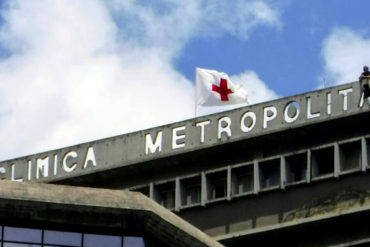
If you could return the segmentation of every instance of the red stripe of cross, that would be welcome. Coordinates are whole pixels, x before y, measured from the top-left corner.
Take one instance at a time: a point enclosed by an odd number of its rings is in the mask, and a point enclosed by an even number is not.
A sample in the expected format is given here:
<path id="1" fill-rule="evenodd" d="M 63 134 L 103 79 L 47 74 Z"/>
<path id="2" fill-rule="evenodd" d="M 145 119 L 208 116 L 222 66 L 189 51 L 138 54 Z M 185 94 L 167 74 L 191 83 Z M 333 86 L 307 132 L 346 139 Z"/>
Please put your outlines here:
<path id="1" fill-rule="evenodd" d="M 229 94 L 233 93 L 233 91 L 229 89 L 228 90 L 227 80 L 225 79 L 221 79 L 220 82 L 220 86 L 218 86 L 214 84 L 212 84 L 212 91 L 219 93 L 221 97 L 221 101 L 227 101 L 229 100 L 228 95 Z"/>

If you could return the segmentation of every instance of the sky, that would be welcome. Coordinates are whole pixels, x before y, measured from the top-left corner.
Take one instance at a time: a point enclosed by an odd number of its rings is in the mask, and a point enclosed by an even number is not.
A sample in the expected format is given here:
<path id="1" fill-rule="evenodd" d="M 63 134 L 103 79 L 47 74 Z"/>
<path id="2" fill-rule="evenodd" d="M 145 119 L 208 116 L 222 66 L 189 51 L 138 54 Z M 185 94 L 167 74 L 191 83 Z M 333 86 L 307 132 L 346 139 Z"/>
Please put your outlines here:
<path id="1" fill-rule="evenodd" d="M 295 0 L 236 0 L 232 1 L 190 0 L 185 1 L 165 0 L 0 0 L 0 160 L 8 159 L 131 132 L 184 120 L 195 117 L 195 69 L 198 67 L 222 71 L 228 74 L 234 83 L 242 84 L 248 92 L 250 104 L 276 99 L 358 80 L 363 65 L 370 64 L 370 16 L 368 12 L 370 5 L 369 0 Z M 220 107 L 198 107 L 197 114 L 202 115 L 229 109 Z"/>

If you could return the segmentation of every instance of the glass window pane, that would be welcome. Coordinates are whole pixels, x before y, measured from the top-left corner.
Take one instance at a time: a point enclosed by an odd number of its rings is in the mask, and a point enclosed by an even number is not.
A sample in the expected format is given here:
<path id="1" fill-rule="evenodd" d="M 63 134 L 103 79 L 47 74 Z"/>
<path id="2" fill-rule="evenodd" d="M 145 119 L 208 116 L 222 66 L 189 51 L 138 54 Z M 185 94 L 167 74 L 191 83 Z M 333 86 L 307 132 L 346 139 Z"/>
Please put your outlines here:
<path id="1" fill-rule="evenodd" d="M 81 246 L 82 234 L 74 232 L 69 232 L 55 231 L 45 230 L 44 235 L 44 243 L 47 244 L 57 244 L 64 245 Z"/>
<path id="2" fill-rule="evenodd" d="M 7 243 L 5 241 L 3 246 L 6 247 L 41 247 L 41 245 L 33 244 L 25 244 L 11 243 Z"/>
<path id="3" fill-rule="evenodd" d="M 124 242 L 123 247 L 145 247 L 144 239 L 141 237 L 124 237 Z"/>
<path id="4" fill-rule="evenodd" d="M 41 243 L 42 230 L 38 229 L 19 228 L 15 227 L 4 227 L 4 240 L 19 241 L 29 242 L 34 243 Z"/>
<path id="5" fill-rule="evenodd" d="M 0 227 L 0 241 L 2 238 L 2 229 L 3 229 L 1 225 Z"/>
<path id="6" fill-rule="evenodd" d="M 79 246 L 63 245 L 48 245 L 45 244 L 41 246 L 44 247 L 81 247 L 81 243 Z"/>
<path id="7" fill-rule="evenodd" d="M 99 235 L 91 234 L 85 234 L 84 237 L 84 247 L 99 247 L 103 246 L 116 247 L 121 247 L 121 237 L 119 236 Z"/>

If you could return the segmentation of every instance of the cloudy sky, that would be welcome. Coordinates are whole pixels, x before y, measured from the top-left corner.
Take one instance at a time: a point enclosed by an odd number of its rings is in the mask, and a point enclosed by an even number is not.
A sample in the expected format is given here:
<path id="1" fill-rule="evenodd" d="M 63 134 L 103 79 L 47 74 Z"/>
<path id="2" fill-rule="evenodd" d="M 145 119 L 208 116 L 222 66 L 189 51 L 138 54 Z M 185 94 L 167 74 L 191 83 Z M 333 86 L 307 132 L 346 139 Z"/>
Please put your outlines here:
<path id="1" fill-rule="evenodd" d="M 152 127 L 194 117 L 195 87 L 195 68 L 200 67 L 227 72 L 234 82 L 241 83 L 247 88 L 251 103 L 255 103 L 306 92 L 322 87 L 356 81 L 364 64 L 370 64 L 370 2 L 366 0 L 295 0 L 240 0 L 230 1 L 198 0 L 137 0 L 0 0 L 0 160 L 7 159 Z M 201 108 L 200 115 L 220 109 Z"/>

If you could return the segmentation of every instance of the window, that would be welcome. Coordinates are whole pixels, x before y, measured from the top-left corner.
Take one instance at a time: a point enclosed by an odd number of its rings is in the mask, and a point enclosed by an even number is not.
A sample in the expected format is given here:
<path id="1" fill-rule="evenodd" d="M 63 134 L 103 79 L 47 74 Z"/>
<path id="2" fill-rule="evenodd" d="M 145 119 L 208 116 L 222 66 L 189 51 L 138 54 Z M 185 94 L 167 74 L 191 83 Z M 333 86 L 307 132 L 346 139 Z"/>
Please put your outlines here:
<path id="1" fill-rule="evenodd" d="M 121 247 L 122 245 L 122 237 L 118 236 L 109 236 L 103 235 L 89 234 L 85 234 L 84 237 L 84 246 L 87 247 L 100 247 L 104 246 L 115 247 Z"/>
<path id="2" fill-rule="evenodd" d="M 313 178 L 328 175 L 333 175 L 334 173 L 334 146 L 330 146 L 330 147 L 323 148 L 314 150 L 312 150 L 312 174 Z"/>
<path id="3" fill-rule="evenodd" d="M 226 198 L 227 192 L 227 171 L 225 170 L 223 171 L 222 171 L 210 173 L 206 175 L 207 181 L 207 186 L 208 200 L 213 200 L 221 198 Z"/>
<path id="4" fill-rule="evenodd" d="M 7 243 L 7 244 L 3 246 L 11 246 L 8 243 L 12 242 L 13 243 L 17 243 L 22 244 L 17 246 L 25 246 L 24 243 L 31 244 L 41 244 L 42 242 L 42 230 L 36 229 L 32 229 L 13 227 L 4 227 L 4 243 Z M 39 245 L 34 245 L 37 246 L 41 246 Z"/>
<path id="5" fill-rule="evenodd" d="M 340 170 L 342 171 L 355 170 L 359 170 L 361 166 L 361 141 L 354 141 L 356 142 L 351 142 L 340 144 L 339 143 L 340 157 Z"/>
<path id="6" fill-rule="evenodd" d="M 56 231 L 45 230 L 44 233 L 44 243 L 47 244 L 65 245 L 74 246 L 80 246 L 82 242 L 82 234 L 74 232 L 70 232 Z"/>
<path id="7" fill-rule="evenodd" d="M 280 185 L 280 158 L 276 158 L 278 159 L 273 159 L 265 161 L 260 162 L 259 165 L 260 179 L 260 183 L 261 189 L 263 189 L 278 186 Z"/>
<path id="8" fill-rule="evenodd" d="M 80 247 L 99 247 L 103 246 L 116 247 L 144 247 L 148 246 L 144 238 L 131 236 L 120 236 L 84 233 L 38 229 L 16 227 L 4 226 L 0 226 L 0 246 L 7 247 Z"/>
<path id="9" fill-rule="evenodd" d="M 246 166 L 238 167 L 232 169 L 232 194 L 235 195 L 243 194 L 245 193 L 252 192 L 254 187 L 253 185 L 254 181 L 253 176 L 253 165 L 248 165 Z"/>
<path id="10" fill-rule="evenodd" d="M 173 181 L 174 182 L 170 182 L 159 184 L 154 186 L 154 199 L 160 204 L 168 209 L 174 209 L 175 207 L 175 182 Z"/>
<path id="11" fill-rule="evenodd" d="M 197 176 L 195 177 L 182 179 L 180 182 L 181 184 L 181 204 L 184 206 L 198 204 L 202 203 L 201 202 L 201 176 Z"/>
<path id="12" fill-rule="evenodd" d="M 286 180 L 287 184 L 291 184 L 303 181 L 307 181 L 307 154 L 306 152 L 304 153 L 296 154 L 288 156 L 285 157 L 286 165 Z"/>

